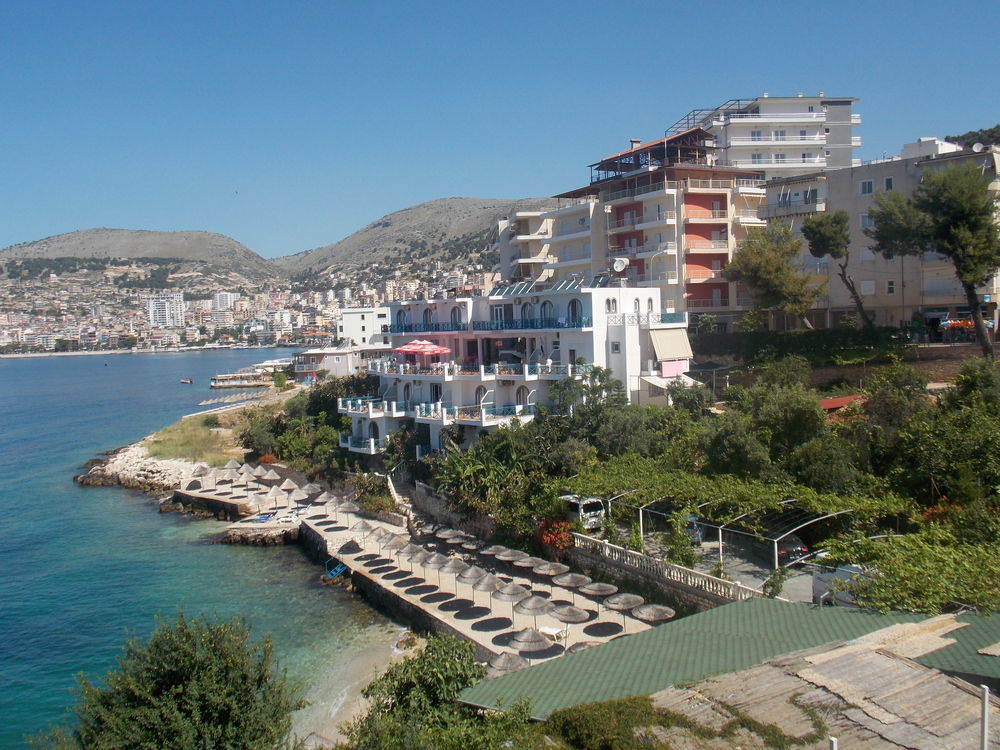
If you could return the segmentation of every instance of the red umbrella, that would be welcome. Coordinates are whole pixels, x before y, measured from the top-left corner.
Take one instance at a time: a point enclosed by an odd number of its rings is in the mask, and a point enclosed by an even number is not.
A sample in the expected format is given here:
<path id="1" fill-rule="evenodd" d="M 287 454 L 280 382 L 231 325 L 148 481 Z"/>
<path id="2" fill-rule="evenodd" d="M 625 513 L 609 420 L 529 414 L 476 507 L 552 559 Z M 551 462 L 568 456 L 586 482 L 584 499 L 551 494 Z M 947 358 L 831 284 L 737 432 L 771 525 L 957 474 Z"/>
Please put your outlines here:
<path id="1" fill-rule="evenodd" d="M 392 350 L 396 353 L 422 355 L 426 356 L 446 354 L 451 352 L 450 348 L 438 345 L 426 340 L 421 340 L 417 339 Z"/>

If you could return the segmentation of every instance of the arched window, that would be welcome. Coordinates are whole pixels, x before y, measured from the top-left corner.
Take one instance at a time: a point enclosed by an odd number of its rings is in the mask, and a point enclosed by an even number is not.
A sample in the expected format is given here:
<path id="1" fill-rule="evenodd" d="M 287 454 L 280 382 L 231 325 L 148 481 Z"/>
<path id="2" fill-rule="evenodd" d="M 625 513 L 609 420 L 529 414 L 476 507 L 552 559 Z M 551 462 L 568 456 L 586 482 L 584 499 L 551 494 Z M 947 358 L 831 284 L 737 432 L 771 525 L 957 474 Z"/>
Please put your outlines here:
<path id="1" fill-rule="evenodd" d="M 375 422 L 370 422 L 369 427 L 369 437 L 376 440 L 380 437 L 378 424 Z"/>
<path id="2" fill-rule="evenodd" d="M 423 311 L 423 322 L 425 326 L 429 326 L 432 321 L 432 311 L 429 307 Z"/>
<path id="3" fill-rule="evenodd" d="M 583 316 L 583 306 L 580 300 L 575 298 L 569 301 L 567 312 L 567 316 L 570 321 L 579 321 Z"/>
<path id="4" fill-rule="evenodd" d="M 610 314 L 612 311 L 612 301 L 609 297 L 605 302 L 605 311 Z"/>
<path id="5" fill-rule="evenodd" d="M 400 328 L 400 332 L 403 332 L 402 328 L 406 323 L 406 312 L 403 310 L 398 310 L 396 314 L 396 323 Z"/>
<path id="6" fill-rule="evenodd" d="M 637 297 L 634 301 L 634 312 L 635 314 L 639 314 L 641 310 L 641 305 L 640 301 Z"/>
<path id="7" fill-rule="evenodd" d="M 482 386 L 478 386 L 475 392 L 475 400 L 476 404 L 481 404 L 485 398 L 487 393 L 487 389 Z"/>
<path id="8" fill-rule="evenodd" d="M 451 321 L 454 324 L 459 325 L 464 323 L 463 317 L 463 311 L 461 306 L 456 306 L 452 308 L 450 315 Z"/>
<path id="9" fill-rule="evenodd" d="M 521 308 L 521 320 L 530 320 L 533 315 L 533 306 L 529 303 L 524 303 Z"/>
<path id="10" fill-rule="evenodd" d="M 542 304 L 540 310 L 540 315 L 543 320 L 551 321 L 555 317 L 554 312 L 554 307 L 551 301 L 546 300 Z"/>
<path id="11" fill-rule="evenodd" d="M 409 402 L 411 397 L 411 386 L 409 383 L 405 383 L 403 390 L 403 399 L 405 402 Z"/>
<path id="12" fill-rule="evenodd" d="M 524 405 L 528 403 L 529 391 L 526 386 L 521 386 L 517 389 L 515 399 L 517 405 Z"/>
<path id="13" fill-rule="evenodd" d="M 651 312 L 650 313 L 654 311 L 654 302 L 652 298 L 649 298 L 647 304 L 647 312 Z"/>

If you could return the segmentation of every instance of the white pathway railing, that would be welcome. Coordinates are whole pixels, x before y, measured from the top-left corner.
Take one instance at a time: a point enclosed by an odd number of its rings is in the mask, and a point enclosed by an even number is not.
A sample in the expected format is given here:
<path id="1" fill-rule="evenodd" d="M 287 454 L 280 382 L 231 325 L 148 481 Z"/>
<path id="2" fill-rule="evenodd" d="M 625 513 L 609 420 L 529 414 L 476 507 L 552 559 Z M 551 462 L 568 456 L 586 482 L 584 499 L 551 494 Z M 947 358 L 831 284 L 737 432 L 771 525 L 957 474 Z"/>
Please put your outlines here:
<path id="1" fill-rule="evenodd" d="M 609 561 L 624 567 L 630 567 L 646 574 L 667 579 L 718 596 L 733 600 L 741 600 L 763 596 L 760 591 L 733 581 L 720 578 L 668 562 L 581 534 L 572 533 L 575 547 L 594 555 L 604 557 Z"/>

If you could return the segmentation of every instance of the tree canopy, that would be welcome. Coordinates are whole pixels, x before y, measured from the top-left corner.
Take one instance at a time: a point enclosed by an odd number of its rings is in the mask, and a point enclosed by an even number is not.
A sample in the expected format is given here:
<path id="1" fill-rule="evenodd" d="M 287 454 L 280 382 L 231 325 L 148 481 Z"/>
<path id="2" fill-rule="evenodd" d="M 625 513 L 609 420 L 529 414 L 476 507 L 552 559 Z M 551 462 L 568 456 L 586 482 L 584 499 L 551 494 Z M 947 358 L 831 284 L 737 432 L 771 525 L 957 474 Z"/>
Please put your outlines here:
<path id="1" fill-rule="evenodd" d="M 866 310 L 853 278 L 847 271 L 850 260 L 850 217 L 843 209 L 832 213 L 821 213 L 804 219 L 801 230 L 808 243 L 810 254 L 818 258 L 829 256 L 836 262 L 839 270 L 838 275 L 851 296 L 863 325 L 870 329 L 874 327 L 874 322 Z"/>
<path id="2" fill-rule="evenodd" d="M 785 313 L 802 319 L 807 328 L 813 327 L 805 318 L 805 314 L 824 290 L 823 286 L 813 283 L 812 275 L 795 264 L 802 247 L 802 240 L 788 225 L 776 223 L 763 228 L 752 228 L 723 271 L 723 276 L 729 281 L 742 283 L 748 287 L 757 307 L 777 309 Z"/>
<path id="3" fill-rule="evenodd" d="M 921 183 L 910 198 L 894 191 L 877 194 L 869 212 L 874 224 L 864 232 L 874 243 L 873 248 L 888 258 L 898 255 L 915 255 L 936 251 L 950 260 L 967 299 L 978 340 L 985 356 L 992 359 L 993 352 L 989 334 L 982 317 L 977 287 L 986 283 L 1000 268 L 1000 234 L 996 222 L 996 204 L 989 188 L 989 180 L 976 165 L 970 163 L 926 172 Z"/>
<path id="4" fill-rule="evenodd" d="M 270 639 L 251 640 L 251 628 L 240 618 L 229 620 L 188 618 L 181 612 L 173 622 L 161 622 L 145 643 L 129 640 L 116 666 L 96 682 L 84 676 L 77 677 L 79 703 L 72 708 L 76 724 L 67 730 L 57 730 L 37 743 L 52 747 L 85 748 L 276 748 L 287 746 L 291 731 L 291 713 L 304 705 L 275 664 Z"/>

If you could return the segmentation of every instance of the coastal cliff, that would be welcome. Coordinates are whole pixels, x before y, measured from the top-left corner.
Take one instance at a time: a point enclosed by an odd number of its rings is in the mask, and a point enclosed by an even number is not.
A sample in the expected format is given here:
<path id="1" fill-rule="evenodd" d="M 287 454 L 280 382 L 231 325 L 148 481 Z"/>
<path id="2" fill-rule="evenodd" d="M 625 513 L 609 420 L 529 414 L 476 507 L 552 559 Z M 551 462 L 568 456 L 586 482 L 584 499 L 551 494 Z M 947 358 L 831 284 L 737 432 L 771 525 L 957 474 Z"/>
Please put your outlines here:
<path id="1" fill-rule="evenodd" d="M 107 486 L 118 485 L 151 493 L 169 491 L 179 486 L 183 480 L 191 476 L 196 465 L 190 462 L 174 459 L 154 459 L 150 457 L 146 448 L 141 441 L 116 450 L 104 458 L 89 462 L 85 473 L 74 477 L 75 481 L 83 485 L 94 486 Z"/>

